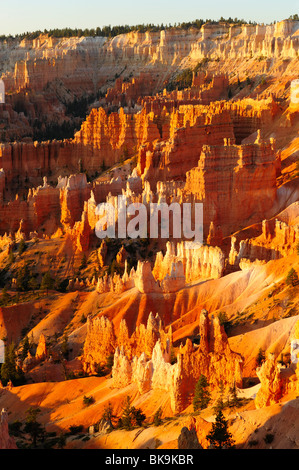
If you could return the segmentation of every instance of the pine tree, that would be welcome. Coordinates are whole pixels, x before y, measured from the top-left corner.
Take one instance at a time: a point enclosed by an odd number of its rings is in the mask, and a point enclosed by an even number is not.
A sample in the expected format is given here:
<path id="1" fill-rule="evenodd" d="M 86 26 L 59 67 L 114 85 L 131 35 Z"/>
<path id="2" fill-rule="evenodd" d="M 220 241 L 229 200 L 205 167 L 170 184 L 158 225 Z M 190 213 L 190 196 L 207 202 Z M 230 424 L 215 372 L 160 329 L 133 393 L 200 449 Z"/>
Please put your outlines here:
<path id="1" fill-rule="evenodd" d="M 102 416 L 102 419 L 110 423 L 113 428 L 113 421 L 115 420 L 116 416 L 113 412 L 113 407 L 110 401 L 109 401 L 107 405 L 104 408 Z"/>
<path id="2" fill-rule="evenodd" d="M 221 410 L 219 410 L 216 415 L 215 423 L 212 423 L 212 428 L 210 432 L 205 438 L 210 442 L 210 445 L 214 448 L 220 449 L 225 448 L 230 448 L 234 446 L 234 441 L 233 441 L 231 433 L 228 432 L 228 423 L 223 414 Z"/>
<path id="3" fill-rule="evenodd" d="M 146 415 L 144 414 L 140 408 L 136 408 L 133 406 L 131 406 L 131 397 L 127 396 L 125 400 L 120 421 L 120 425 L 126 429 L 127 430 L 131 430 L 133 426 L 141 426 L 143 421 L 146 419 Z"/>
<path id="4" fill-rule="evenodd" d="M 48 290 L 53 288 L 55 280 L 51 277 L 50 271 L 47 271 L 44 275 L 42 279 L 41 285 L 40 288 L 41 290 L 46 289 L 48 295 Z"/>
<path id="5" fill-rule="evenodd" d="M 132 428 L 131 415 L 131 397 L 129 396 L 127 396 L 122 410 L 121 421 L 122 426 L 127 430 L 129 430 Z"/>
<path id="6" fill-rule="evenodd" d="M 222 380 L 219 385 L 219 396 L 213 408 L 216 414 L 217 413 L 223 410 L 225 406 L 224 401 L 224 392 L 225 388 Z"/>
<path id="7" fill-rule="evenodd" d="M 61 347 L 61 352 L 63 356 L 66 360 L 68 360 L 69 352 L 68 338 L 67 334 L 64 334 L 63 341 Z"/>
<path id="8" fill-rule="evenodd" d="M 23 341 L 22 353 L 21 356 L 22 360 L 23 360 L 27 357 L 28 353 L 30 350 L 30 344 L 28 336 L 26 336 Z"/>
<path id="9" fill-rule="evenodd" d="M 230 400 L 230 406 L 237 406 L 239 402 L 239 399 L 237 395 L 237 390 L 235 382 L 234 382 L 232 386 L 231 386 L 229 390 L 231 402 Z"/>
<path id="10" fill-rule="evenodd" d="M 16 366 L 16 359 L 15 344 L 11 342 L 5 349 L 5 361 L 1 367 L 1 380 L 3 385 L 7 385 L 7 383 L 11 380 L 14 386 L 21 385 L 25 383 L 25 379 L 24 374 L 20 368 Z"/>
<path id="11" fill-rule="evenodd" d="M 162 417 L 162 409 L 160 406 L 159 408 L 154 415 L 154 419 L 153 422 L 154 426 L 160 426 L 160 425 L 162 422 L 161 415 Z"/>
<path id="12" fill-rule="evenodd" d="M 19 244 L 18 249 L 18 253 L 21 257 L 22 253 L 26 250 L 26 244 L 24 238 L 22 238 Z"/>
<path id="13" fill-rule="evenodd" d="M 3 384 L 3 385 L 7 385 L 10 379 L 12 382 L 16 374 L 15 353 L 15 347 L 14 343 L 12 343 L 5 347 L 5 362 L 2 364 L 1 369 L 1 380 Z"/>
<path id="14" fill-rule="evenodd" d="M 208 389 L 209 385 L 206 377 L 202 374 L 201 375 L 197 383 L 196 382 L 195 390 L 195 394 L 193 400 L 193 405 L 194 411 L 196 411 L 200 409 L 203 409 L 207 407 L 209 402 L 210 402 L 210 393 Z"/>
<path id="15" fill-rule="evenodd" d="M 27 411 L 27 417 L 24 429 L 25 432 L 30 434 L 32 438 L 32 442 L 34 448 L 35 446 L 36 448 L 37 438 L 43 434 L 43 430 L 41 425 L 37 420 L 37 415 L 42 411 L 38 408 L 30 407 Z"/>
<path id="16" fill-rule="evenodd" d="M 289 272 L 288 273 L 286 280 L 286 284 L 288 285 L 292 285 L 294 287 L 299 284 L 299 279 L 297 274 L 294 268 L 291 268 Z"/>
<path id="17" fill-rule="evenodd" d="M 260 367 L 265 360 L 265 354 L 264 352 L 260 347 L 258 353 L 256 360 L 256 367 Z"/>

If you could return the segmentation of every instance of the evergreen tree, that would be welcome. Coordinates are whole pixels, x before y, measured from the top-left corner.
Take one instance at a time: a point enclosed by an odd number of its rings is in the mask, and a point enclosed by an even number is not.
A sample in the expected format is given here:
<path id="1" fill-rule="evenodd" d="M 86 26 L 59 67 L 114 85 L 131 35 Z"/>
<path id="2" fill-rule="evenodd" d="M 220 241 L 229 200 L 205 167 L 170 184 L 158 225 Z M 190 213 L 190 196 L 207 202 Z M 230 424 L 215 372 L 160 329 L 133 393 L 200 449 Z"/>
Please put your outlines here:
<path id="1" fill-rule="evenodd" d="M 160 406 L 159 408 L 154 415 L 153 425 L 154 424 L 156 426 L 160 426 L 160 425 L 162 422 L 161 415 L 162 417 L 162 409 Z"/>
<path id="2" fill-rule="evenodd" d="M 40 288 L 42 290 L 46 289 L 48 295 L 48 290 L 53 288 L 55 281 L 51 276 L 50 271 L 47 271 L 44 275 L 42 279 L 41 285 Z"/>
<path id="3" fill-rule="evenodd" d="M 37 279 L 33 276 L 31 276 L 28 282 L 28 288 L 33 291 L 34 294 L 35 290 L 37 290 L 39 286 L 38 283 Z"/>
<path id="4" fill-rule="evenodd" d="M 82 256 L 81 261 L 81 263 L 79 269 L 82 270 L 86 268 L 87 266 L 87 260 L 85 252 Z"/>
<path id="5" fill-rule="evenodd" d="M 232 386 L 231 386 L 229 390 L 230 398 L 230 406 L 234 406 L 238 405 L 239 401 L 239 399 L 237 395 L 237 390 L 235 382 L 234 382 Z"/>
<path id="6" fill-rule="evenodd" d="M 7 291 L 7 287 L 4 287 L 2 291 L 1 297 L 0 300 L 0 305 L 6 305 L 10 299 L 10 296 Z"/>
<path id="7" fill-rule="evenodd" d="M 133 426 L 141 426 L 143 421 L 147 418 L 140 408 L 136 408 L 133 406 L 131 406 L 131 397 L 127 396 L 125 400 L 124 405 L 122 410 L 122 414 L 120 420 L 120 426 L 125 428 L 127 430 L 131 430 Z"/>
<path id="8" fill-rule="evenodd" d="M 61 347 L 61 351 L 63 356 L 66 360 L 68 360 L 69 352 L 68 337 L 65 333 L 64 335 L 63 340 Z"/>
<path id="9" fill-rule="evenodd" d="M 146 419 L 146 415 L 142 412 L 141 408 L 139 408 L 131 407 L 131 421 L 132 425 L 141 426 L 143 421 Z"/>
<path id="10" fill-rule="evenodd" d="M 28 336 L 26 336 L 23 341 L 23 345 L 22 349 L 21 358 L 23 361 L 27 356 L 27 355 L 30 350 L 30 344 Z"/>
<path id="11" fill-rule="evenodd" d="M 122 410 L 121 421 L 122 426 L 127 430 L 129 430 L 132 428 L 131 415 L 131 397 L 129 396 L 127 396 L 125 400 L 124 405 Z"/>
<path id="12" fill-rule="evenodd" d="M 223 414 L 221 410 L 219 410 L 216 415 L 215 423 L 212 423 L 212 428 L 210 432 L 206 437 L 212 447 L 219 449 L 226 448 L 230 448 L 234 446 L 234 441 L 233 441 L 231 433 L 228 432 L 228 423 Z"/>
<path id="13" fill-rule="evenodd" d="M 116 416 L 113 412 L 113 407 L 111 402 L 109 401 L 107 405 L 104 408 L 102 415 L 102 419 L 110 423 L 113 428 L 113 421 L 115 420 Z"/>
<path id="14" fill-rule="evenodd" d="M 10 379 L 12 382 L 16 374 L 15 353 L 15 346 L 13 342 L 5 347 L 5 360 L 1 367 L 1 381 L 5 387 Z"/>
<path id="15" fill-rule="evenodd" d="M 193 400 L 193 405 L 194 411 L 198 411 L 197 410 L 206 408 L 211 399 L 209 390 L 208 389 L 209 385 L 207 381 L 207 379 L 202 373 L 197 382 L 195 388 L 195 394 Z"/>
<path id="16" fill-rule="evenodd" d="M 1 367 L 1 380 L 3 385 L 7 385 L 10 379 L 14 386 L 21 385 L 25 383 L 25 378 L 23 373 L 21 369 L 16 366 L 16 358 L 15 345 L 13 342 L 6 346 L 5 351 L 5 360 Z"/>
<path id="17" fill-rule="evenodd" d="M 265 354 L 263 350 L 261 349 L 263 348 L 259 348 L 258 354 L 256 360 L 256 367 L 260 367 L 265 360 Z"/>
<path id="18" fill-rule="evenodd" d="M 288 285 L 292 285 L 294 287 L 299 284 L 299 279 L 297 274 L 294 268 L 291 268 L 289 272 L 288 273 L 286 280 L 286 284 Z"/>
<path id="19" fill-rule="evenodd" d="M 26 249 L 26 244 L 24 238 L 22 238 L 20 242 L 18 247 L 18 251 L 19 255 L 23 255 L 22 254 Z"/>
<path id="20" fill-rule="evenodd" d="M 37 415 L 42 411 L 38 408 L 30 407 L 27 411 L 27 418 L 25 423 L 24 432 L 28 433 L 31 435 L 33 447 L 36 447 L 37 442 L 37 438 L 41 436 L 43 433 L 43 429 L 41 425 L 37 420 Z"/>
<path id="21" fill-rule="evenodd" d="M 59 449 L 61 449 L 65 446 L 66 442 L 66 437 L 64 433 L 60 433 L 57 441 L 57 445 Z"/>
<path id="22" fill-rule="evenodd" d="M 105 366 L 107 371 L 109 372 L 107 373 L 110 373 L 112 369 L 114 361 L 114 354 L 110 353 L 112 354 L 108 355 L 107 359 L 106 366 Z"/>
<path id="23" fill-rule="evenodd" d="M 219 387 L 219 396 L 217 400 L 215 405 L 214 406 L 214 411 L 217 413 L 223 410 L 225 406 L 224 403 L 224 391 L 225 387 L 224 386 L 223 381 L 221 381 Z"/>
<path id="24" fill-rule="evenodd" d="M 16 280 L 16 285 L 17 291 L 27 291 L 28 287 L 28 284 L 30 275 L 29 268 L 28 264 L 25 264 L 24 266 L 19 269 Z"/>

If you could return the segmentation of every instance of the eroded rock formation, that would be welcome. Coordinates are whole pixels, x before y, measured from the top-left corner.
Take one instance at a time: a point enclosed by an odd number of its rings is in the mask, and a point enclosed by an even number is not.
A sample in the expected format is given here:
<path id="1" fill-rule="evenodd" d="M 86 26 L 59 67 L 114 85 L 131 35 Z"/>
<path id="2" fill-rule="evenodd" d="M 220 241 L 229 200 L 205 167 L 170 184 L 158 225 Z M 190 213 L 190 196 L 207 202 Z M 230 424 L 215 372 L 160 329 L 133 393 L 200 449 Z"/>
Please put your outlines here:
<path id="1" fill-rule="evenodd" d="M 127 385 L 132 382 L 137 384 L 140 394 L 155 388 L 169 392 L 172 410 L 176 412 L 182 411 L 191 401 L 194 391 L 196 382 L 203 373 L 212 387 L 217 387 L 222 382 L 226 388 L 234 383 L 240 386 L 242 382 L 242 357 L 238 354 L 231 351 L 228 345 L 227 338 L 223 328 L 219 323 L 218 318 L 209 320 L 207 312 L 203 311 L 200 317 L 199 329 L 200 333 L 200 345 L 196 348 L 188 338 L 184 347 L 179 350 L 176 364 L 170 365 L 171 344 L 168 340 L 163 347 L 160 339 L 156 342 L 150 357 L 143 353 L 134 357 L 131 362 L 123 350 L 117 350 L 113 369 L 113 380 L 114 386 L 119 388 Z"/>
<path id="2" fill-rule="evenodd" d="M 0 423 L 0 449 L 17 449 L 17 446 L 15 442 L 14 438 L 9 435 L 8 424 L 8 415 L 7 410 L 3 408 L 1 412 Z"/>

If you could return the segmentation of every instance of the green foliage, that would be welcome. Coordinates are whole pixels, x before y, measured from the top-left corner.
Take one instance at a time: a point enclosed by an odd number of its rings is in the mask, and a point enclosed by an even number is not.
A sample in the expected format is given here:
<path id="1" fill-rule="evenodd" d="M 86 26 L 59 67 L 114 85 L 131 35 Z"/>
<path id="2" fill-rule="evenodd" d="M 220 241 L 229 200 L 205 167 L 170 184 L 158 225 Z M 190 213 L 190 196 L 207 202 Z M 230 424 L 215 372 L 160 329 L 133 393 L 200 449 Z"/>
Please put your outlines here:
<path id="1" fill-rule="evenodd" d="M 222 381 L 221 380 L 219 387 L 219 397 L 214 406 L 215 407 L 213 407 L 216 414 L 220 411 L 221 411 L 225 408 L 224 397 L 224 385 Z"/>
<path id="2" fill-rule="evenodd" d="M 95 401 L 94 397 L 90 396 L 89 397 L 84 395 L 83 400 L 84 407 L 85 406 L 89 406 L 95 402 Z"/>
<path id="3" fill-rule="evenodd" d="M 16 366 L 16 356 L 15 345 L 13 342 L 5 347 L 5 360 L 1 367 L 1 381 L 4 386 L 6 386 L 10 379 L 14 386 L 22 385 L 26 382 L 24 375 L 21 369 Z"/>
<path id="4" fill-rule="evenodd" d="M 88 112 L 88 106 L 96 99 L 96 95 L 92 94 L 93 95 L 84 96 L 77 98 L 76 98 L 71 102 L 67 102 L 65 103 L 66 109 L 66 114 L 71 115 L 75 117 L 79 117 L 85 119 Z"/>
<path id="5" fill-rule="evenodd" d="M 105 405 L 101 418 L 102 419 L 110 423 L 112 427 L 114 427 L 113 424 L 116 418 L 116 416 L 113 412 L 113 407 L 111 402 L 109 401 L 107 405 Z"/>
<path id="6" fill-rule="evenodd" d="M 81 263 L 79 269 L 80 270 L 84 270 L 87 266 L 87 260 L 86 255 L 84 252 L 81 259 Z"/>
<path id="7" fill-rule="evenodd" d="M 16 285 L 17 291 L 27 291 L 29 287 L 30 272 L 29 267 L 27 262 L 25 265 L 18 270 L 16 280 Z"/>
<path id="8" fill-rule="evenodd" d="M 241 399 L 238 398 L 237 394 L 237 390 L 235 382 L 234 382 L 232 386 L 230 387 L 229 392 L 229 402 L 226 404 L 231 407 L 238 406 L 241 400 Z"/>
<path id="9" fill-rule="evenodd" d="M 8 256 L 8 264 L 9 266 L 14 263 L 15 259 L 15 256 L 13 252 L 11 251 Z"/>
<path id="10" fill-rule="evenodd" d="M 178 90 L 182 90 L 182 89 L 191 87 L 193 78 L 193 72 L 191 68 L 187 68 L 181 72 L 172 80 L 168 83 L 166 87 L 167 91 L 171 91 L 176 89 Z"/>
<path id="11" fill-rule="evenodd" d="M 220 449 L 225 448 L 230 448 L 234 447 L 234 442 L 231 433 L 228 432 L 228 423 L 223 414 L 221 410 L 219 410 L 216 415 L 215 422 L 212 423 L 212 428 L 210 432 L 205 438 L 210 442 L 210 445 L 214 448 Z"/>
<path id="12" fill-rule="evenodd" d="M 108 271 L 108 275 L 109 273 L 111 277 L 112 276 L 116 273 L 122 275 L 123 273 L 123 267 L 118 264 L 120 263 L 117 263 L 116 259 L 114 259 L 109 266 Z"/>
<path id="13" fill-rule="evenodd" d="M 22 348 L 21 359 L 24 360 L 26 358 L 31 346 L 30 343 L 28 336 L 25 336 L 24 340 L 23 341 Z"/>
<path id="14" fill-rule="evenodd" d="M 0 299 L 0 303 L 1 307 L 2 305 L 4 306 L 9 302 L 11 297 L 8 293 L 7 291 L 7 287 L 4 287 L 2 291 L 2 293 Z"/>
<path id="15" fill-rule="evenodd" d="M 15 422 L 9 423 L 9 434 L 13 436 L 18 437 L 21 435 L 22 422 L 18 420 L 13 421 Z"/>
<path id="16" fill-rule="evenodd" d="M 259 348 L 258 354 L 256 358 L 256 367 L 260 367 L 265 360 L 265 352 L 261 349 L 263 348 Z"/>
<path id="17" fill-rule="evenodd" d="M 248 443 L 249 446 L 252 447 L 258 445 L 259 441 L 254 439 L 251 439 Z"/>
<path id="18" fill-rule="evenodd" d="M 131 430 L 134 426 L 141 426 L 143 421 L 147 418 L 140 408 L 136 408 L 133 406 L 131 406 L 131 397 L 127 396 L 124 402 L 122 413 L 121 417 L 119 421 L 119 427 L 121 427 L 127 430 Z"/>
<path id="19" fill-rule="evenodd" d="M 66 278 L 61 281 L 57 280 L 55 284 L 55 289 L 60 292 L 64 293 L 68 290 L 67 289 L 69 283 L 69 279 Z"/>
<path id="20" fill-rule="evenodd" d="M 291 268 L 289 271 L 285 282 L 286 282 L 287 285 L 290 285 L 294 287 L 299 284 L 299 279 L 297 274 L 294 268 Z"/>
<path id="21" fill-rule="evenodd" d="M 61 449 L 65 446 L 66 442 L 66 435 L 64 433 L 60 433 L 57 439 L 57 445 L 59 449 Z"/>
<path id="22" fill-rule="evenodd" d="M 114 356 L 111 352 L 110 356 L 109 354 L 107 358 L 106 367 L 107 373 L 110 373 L 112 369 L 114 361 Z"/>
<path id="23" fill-rule="evenodd" d="M 55 281 L 51 276 L 51 275 L 50 271 L 47 271 L 43 276 L 42 281 L 40 287 L 41 290 L 46 290 L 48 294 L 48 290 L 53 288 L 55 283 Z"/>
<path id="24" fill-rule="evenodd" d="M 127 25 L 106 26 L 87 29 L 77 28 L 57 28 L 48 30 L 44 28 L 44 31 L 38 30 L 31 32 L 25 32 L 14 36 L 10 35 L 0 35 L 0 41 L 12 40 L 14 38 L 21 40 L 25 38 L 30 40 L 38 38 L 40 34 L 47 34 L 51 37 L 61 38 L 66 37 L 66 38 L 73 37 L 94 37 L 99 36 L 112 38 L 120 34 L 125 34 L 133 31 L 137 31 L 142 33 L 149 32 L 159 32 L 161 31 L 175 28 L 185 30 L 192 28 L 200 30 L 203 24 L 208 23 L 212 24 L 225 23 L 240 25 L 248 23 L 248 22 L 243 19 L 233 18 L 230 17 L 226 19 L 222 17 L 218 20 L 205 19 L 196 19 L 192 21 L 164 25 L 163 23 L 155 25 L 151 23 L 134 25 L 133 26 Z M 291 17 L 291 19 L 295 19 L 298 15 L 296 14 Z M 256 22 L 249 21 L 250 24 L 256 24 Z"/>
<path id="25" fill-rule="evenodd" d="M 64 333 L 63 341 L 61 347 L 61 352 L 63 356 L 68 361 L 69 353 L 68 336 L 65 334 Z"/>
<path id="26" fill-rule="evenodd" d="M 33 291 L 34 292 L 40 288 L 40 286 L 35 276 L 31 276 L 28 281 L 28 289 Z"/>
<path id="27" fill-rule="evenodd" d="M 69 428 L 70 431 L 68 432 L 72 435 L 78 434 L 82 432 L 84 430 L 84 426 L 82 425 L 71 425 Z"/>
<path id="28" fill-rule="evenodd" d="M 162 414 L 162 409 L 160 406 L 159 408 L 154 415 L 154 417 L 153 422 L 154 426 L 160 426 L 162 422 L 162 418 L 161 420 Z"/>
<path id="29" fill-rule="evenodd" d="M 19 244 L 18 249 L 18 254 L 21 255 L 22 255 L 22 254 L 26 249 L 26 244 L 24 239 L 22 238 Z"/>
<path id="30" fill-rule="evenodd" d="M 207 379 L 202 373 L 197 382 L 195 388 L 195 394 L 193 400 L 193 405 L 194 411 L 196 411 L 200 409 L 203 409 L 207 407 L 209 403 L 211 398 L 209 390 L 208 391 L 209 385 Z"/>
<path id="31" fill-rule="evenodd" d="M 40 408 L 30 407 L 27 411 L 27 416 L 24 429 L 24 432 L 29 434 L 31 435 L 33 447 L 36 447 L 37 441 L 38 438 L 43 436 L 44 431 L 41 425 L 37 420 L 37 415 L 41 412 Z"/>
<path id="32" fill-rule="evenodd" d="M 76 124 L 70 120 L 65 120 L 61 123 L 55 122 L 44 122 L 40 119 L 35 121 L 33 127 L 34 132 L 32 139 L 39 142 L 56 139 L 59 140 L 73 138 L 76 130 Z"/>
<path id="33" fill-rule="evenodd" d="M 272 443 L 274 439 L 274 435 L 270 433 L 267 433 L 264 438 L 264 442 L 267 444 L 268 444 Z"/>

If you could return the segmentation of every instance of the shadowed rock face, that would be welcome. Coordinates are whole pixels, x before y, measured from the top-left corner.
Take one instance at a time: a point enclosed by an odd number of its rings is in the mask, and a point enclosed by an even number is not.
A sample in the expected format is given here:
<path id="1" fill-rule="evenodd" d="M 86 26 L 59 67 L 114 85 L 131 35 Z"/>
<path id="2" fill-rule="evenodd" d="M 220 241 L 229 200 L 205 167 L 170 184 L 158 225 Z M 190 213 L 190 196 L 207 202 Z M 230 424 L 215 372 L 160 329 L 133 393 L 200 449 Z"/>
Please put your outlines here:
<path id="1" fill-rule="evenodd" d="M 190 431 L 187 427 L 183 427 L 180 434 L 178 438 L 178 449 L 202 449 L 202 447 L 199 442 L 198 439 L 195 428 L 191 428 L 191 430 Z"/>

